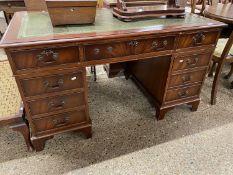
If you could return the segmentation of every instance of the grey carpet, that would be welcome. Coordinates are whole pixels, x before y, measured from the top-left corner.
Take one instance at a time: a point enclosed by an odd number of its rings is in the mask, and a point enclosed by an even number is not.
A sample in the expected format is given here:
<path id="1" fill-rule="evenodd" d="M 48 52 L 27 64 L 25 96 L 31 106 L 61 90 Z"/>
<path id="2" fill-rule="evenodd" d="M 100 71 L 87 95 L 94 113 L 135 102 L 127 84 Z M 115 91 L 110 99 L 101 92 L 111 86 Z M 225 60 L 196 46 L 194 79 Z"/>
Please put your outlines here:
<path id="1" fill-rule="evenodd" d="M 89 78 L 89 109 L 93 124 L 93 138 L 89 139 L 84 139 L 81 134 L 68 133 L 57 136 L 53 139 L 48 141 L 44 151 L 36 153 L 27 152 L 22 137 L 9 129 L 5 128 L 0 128 L 0 174 L 8 175 L 25 174 L 47 174 L 51 175 L 66 174 L 133 174 L 205 174 L 228 175 L 233 174 L 233 97 L 233 92 L 227 88 L 230 80 L 221 80 L 217 105 L 213 106 L 209 105 L 210 97 L 210 91 L 212 79 L 208 78 L 204 85 L 203 91 L 201 95 L 202 100 L 199 108 L 197 112 L 190 112 L 189 108 L 184 105 L 176 108 L 168 113 L 163 121 L 156 121 L 154 108 L 149 104 L 147 100 L 132 82 L 123 78 L 107 79 L 105 75 L 98 75 L 97 83 Z"/>

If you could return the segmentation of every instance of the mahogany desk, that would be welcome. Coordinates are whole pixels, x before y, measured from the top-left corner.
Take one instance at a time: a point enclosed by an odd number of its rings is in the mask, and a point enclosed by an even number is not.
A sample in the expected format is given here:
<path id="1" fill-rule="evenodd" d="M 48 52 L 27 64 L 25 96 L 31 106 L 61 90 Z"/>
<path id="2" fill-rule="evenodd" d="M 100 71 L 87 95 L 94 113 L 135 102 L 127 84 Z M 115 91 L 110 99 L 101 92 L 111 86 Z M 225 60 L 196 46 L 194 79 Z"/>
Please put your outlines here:
<path id="1" fill-rule="evenodd" d="M 127 62 L 126 75 L 132 75 L 135 81 L 139 85 L 153 98 L 153 102 L 156 109 L 156 115 L 157 119 L 162 119 L 167 111 L 178 105 L 187 104 L 191 105 L 193 111 L 197 110 L 200 100 L 200 93 L 210 60 L 221 30 L 226 24 L 192 14 L 187 14 L 184 19 L 152 19 L 127 23 L 120 21 L 113 17 L 110 10 L 102 9 L 97 12 L 95 25 L 82 25 L 59 27 L 53 28 L 47 12 L 17 12 L 14 16 L 8 28 L 1 41 L 0 46 L 5 49 L 23 101 L 31 130 L 31 140 L 35 149 L 38 151 L 43 150 L 46 140 L 51 138 L 56 134 L 69 131 L 80 131 L 85 133 L 87 137 L 91 137 L 91 120 L 89 116 L 87 98 L 86 66 L 123 62 Z"/>

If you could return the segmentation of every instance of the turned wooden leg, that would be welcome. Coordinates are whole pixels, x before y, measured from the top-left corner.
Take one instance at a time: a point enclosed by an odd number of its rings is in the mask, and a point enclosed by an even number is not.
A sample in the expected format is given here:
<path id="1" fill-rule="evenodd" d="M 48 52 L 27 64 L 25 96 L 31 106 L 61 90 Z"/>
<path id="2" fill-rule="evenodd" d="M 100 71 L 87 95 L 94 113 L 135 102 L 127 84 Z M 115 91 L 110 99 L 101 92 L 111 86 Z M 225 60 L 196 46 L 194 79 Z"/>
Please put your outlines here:
<path id="1" fill-rule="evenodd" d="M 96 66 L 94 66 L 94 81 L 98 80 L 97 79 L 96 70 Z"/>
<path id="2" fill-rule="evenodd" d="M 191 105 L 191 111 L 193 111 L 194 112 L 195 110 L 196 112 L 200 103 L 200 101 L 196 101 L 194 102 L 188 103 L 188 105 Z"/>
<path id="3" fill-rule="evenodd" d="M 167 108 L 162 109 L 158 107 L 156 107 L 156 116 L 157 120 L 161 120 L 164 119 L 166 113 L 172 109 L 173 109 L 173 107 Z"/>
<path id="4" fill-rule="evenodd" d="M 216 103 L 217 90 L 220 76 L 223 65 L 223 61 L 222 60 L 219 64 L 218 62 L 218 65 L 216 69 L 216 73 L 215 74 L 213 83 L 212 87 L 211 96 L 211 104 L 213 105 L 217 104 Z"/>
<path id="5" fill-rule="evenodd" d="M 42 151 L 44 149 L 46 141 L 53 138 L 53 136 L 48 136 L 50 137 L 41 138 L 37 139 L 39 138 L 34 138 L 36 139 L 31 138 L 32 144 L 34 149 L 38 152 L 38 151 Z"/>
<path id="6" fill-rule="evenodd" d="M 96 66 L 91 66 L 91 73 L 95 74 L 94 75 L 94 81 L 98 80 L 97 79 L 96 70 Z"/>
<path id="7" fill-rule="evenodd" d="M 228 79 L 232 76 L 233 72 L 233 63 L 229 64 L 231 65 L 231 68 L 229 73 L 225 76 L 223 77 L 226 79 Z"/>
<path id="8" fill-rule="evenodd" d="M 9 127 L 13 130 L 19 132 L 23 135 L 25 142 L 27 146 L 27 149 L 31 151 L 32 150 L 33 150 L 32 144 L 30 140 L 30 134 L 28 126 L 22 121 L 22 122 L 11 126 Z"/>
<path id="9" fill-rule="evenodd" d="M 213 77 L 214 72 L 216 69 L 217 62 L 213 61 L 212 65 L 208 74 L 208 77 Z"/>
<path id="10" fill-rule="evenodd" d="M 223 65 L 223 61 L 219 62 L 221 63 L 218 63 L 216 70 L 216 72 L 214 77 L 213 86 L 212 84 L 211 99 L 211 104 L 213 105 L 217 104 L 216 103 L 217 89 L 218 85 L 221 72 Z"/>

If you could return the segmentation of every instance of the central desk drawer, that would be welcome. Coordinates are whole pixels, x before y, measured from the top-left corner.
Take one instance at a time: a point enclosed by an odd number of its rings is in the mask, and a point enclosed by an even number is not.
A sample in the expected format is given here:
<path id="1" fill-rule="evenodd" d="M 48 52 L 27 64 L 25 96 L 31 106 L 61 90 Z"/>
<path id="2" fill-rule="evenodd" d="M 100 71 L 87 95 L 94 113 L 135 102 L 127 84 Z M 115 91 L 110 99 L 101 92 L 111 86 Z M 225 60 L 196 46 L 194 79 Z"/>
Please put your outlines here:
<path id="1" fill-rule="evenodd" d="M 167 91 L 165 101 L 167 102 L 172 101 L 179 100 L 192 97 L 193 96 L 198 96 L 200 92 L 201 85 L 195 85 L 197 86 L 192 86 L 184 88 L 174 89 L 169 90 Z"/>
<path id="2" fill-rule="evenodd" d="M 11 51 L 10 54 L 12 60 L 15 65 L 16 71 L 19 70 L 24 70 L 36 68 L 47 67 L 64 64 L 71 63 L 79 62 L 79 51 L 78 47 L 72 46 L 68 47 L 63 47 L 55 48 L 57 47 L 49 48 L 42 48 L 26 50 Z"/>
<path id="3" fill-rule="evenodd" d="M 175 71 L 186 69 L 194 68 L 199 67 L 208 66 L 211 57 L 211 53 L 207 53 L 203 54 L 197 54 L 182 56 L 178 56 L 174 59 L 173 66 L 172 70 Z"/>
<path id="4" fill-rule="evenodd" d="M 128 41 L 118 42 L 113 42 L 105 44 L 100 44 L 86 45 L 85 48 L 85 60 L 89 61 L 110 58 L 121 57 L 125 56 L 141 54 L 146 53 L 162 51 L 167 50 L 171 50 L 174 48 L 175 36 L 168 36 L 166 37 L 151 38 L 145 39 L 133 39 Z"/>
<path id="5" fill-rule="evenodd" d="M 34 96 L 46 93 L 50 93 L 60 91 L 78 88 L 83 88 L 83 73 L 82 71 L 78 71 L 76 72 L 60 74 L 49 76 L 40 77 L 36 78 L 24 79 L 19 80 L 22 87 L 24 94 L 25 97 Z"/>
<path id="6" fill-rule="evenodd" d="M 181 35 L 178 44 L 178 48 L 183 48 L 194 47 L 198 46 L 205 45 L 215 44 L 217 40 L 219 32 L 220 31 L 209 31 L 203 32 L 200 31 L 196 32 L 184 34 Z"/>
<path id="7" fill-rule="evenodd" d="M 174 75 L 173 74 L 170 78 L 169 87 L 173 87 L 180 86 L 193 83 L 198 82 L 202 82 L 204 78 L 206 71 L 207 70 L 197 70 L 199 71 L 190 72 L 182 74 Z"/>
<path id="8" fill-rule="evenodd" d="M 77 125 L 80 123 L 87 121 L 87 117 L 84 109 L 79 111 L 75 111 L 62 114 L 56 115 L 54 115 L 47 117 L 35 119 L 33 119 L 33 123 L 35 128 L 38 133 L 43 132 L 47 132 L 45 131 L 59 129 L 74 126 L 72 125 Z"/>
<path id="9" fill-rule="evenodd" d="M 83 92 L 78 92 L 80 93 L 73 93 L 68 95 L 64 95 L 39 99 L 27 102 L 31 113 L 32 115 L 36 115 L 50 112 L 57 111 L 80 106 L 85 105 L 85 97 Z"/>

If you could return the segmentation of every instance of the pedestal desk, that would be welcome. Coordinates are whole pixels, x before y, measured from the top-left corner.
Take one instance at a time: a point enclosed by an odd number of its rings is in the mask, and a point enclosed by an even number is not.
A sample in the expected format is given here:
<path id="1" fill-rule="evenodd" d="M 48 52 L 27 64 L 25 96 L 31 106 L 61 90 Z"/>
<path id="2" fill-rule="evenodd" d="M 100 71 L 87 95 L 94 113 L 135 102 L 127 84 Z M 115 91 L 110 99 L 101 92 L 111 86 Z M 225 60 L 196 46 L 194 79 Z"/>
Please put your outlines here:
<path id="1" fill-rule="evenodd" d="M 46 140 L 51 138 L 56 134 L 71 131 L 79 131 L 84 133 L 87 137 L 91 137 L 91 120 L 88 113 L 86 71 L 86 67 L 92 65 L 126 62 L 125 73 L 127 77 L 131 76 L 135 81 L 153 100 L 154 105 L 156 109 L 156 115 L 157 119 L 162 119 L 167 111 L 178 105 L 185 104 L 191 105 L 193 111 L 197 110 L 200 99 L 200 93 L 210 60 L 221 30 L 226 24 L 192 14 L 187 13 L 185 18 L 178 19 L 174 18 L 166 19 L 162 18 L 131 22 L 128 23 L 120 21 L 112 16 L 111 11 L 106 9 L 102 9 L 97 11 L 97 13 L 95 25 L 82 25 L 58 27 L 53 28 L 47 12 L 17 12 L 14 16 L 8 28 L 1 41 L 0 46 L 5 49 L 24 104 L 31 131 L 31 141 L 37 151 L 43 150 Z"/>

